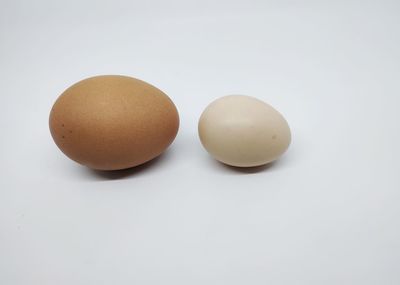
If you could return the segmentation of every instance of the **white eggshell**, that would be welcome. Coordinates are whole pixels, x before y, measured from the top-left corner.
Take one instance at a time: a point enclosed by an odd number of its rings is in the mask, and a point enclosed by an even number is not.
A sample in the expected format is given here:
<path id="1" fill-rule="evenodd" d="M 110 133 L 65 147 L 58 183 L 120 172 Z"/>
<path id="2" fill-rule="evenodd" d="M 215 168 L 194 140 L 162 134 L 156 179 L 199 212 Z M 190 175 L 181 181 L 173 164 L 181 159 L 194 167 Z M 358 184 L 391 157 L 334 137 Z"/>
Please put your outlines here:
<path id="1" fill-rule="evenodd" d="M 205 148 L 213 157 L 219 161 L 232 166 L 243 167 L 250 167 L 263 165 L 273 161 L 280 157 L 287 149 L 291 140 L 291 136 L 290 129 L 287 122 L 281 114 L 270 105 L 256 98 L 242 95 L 230 95 L 218 99 L 214 101 L 205 109 L 200 118 L 198 128 L 199 136 L 202 143 Z"/>

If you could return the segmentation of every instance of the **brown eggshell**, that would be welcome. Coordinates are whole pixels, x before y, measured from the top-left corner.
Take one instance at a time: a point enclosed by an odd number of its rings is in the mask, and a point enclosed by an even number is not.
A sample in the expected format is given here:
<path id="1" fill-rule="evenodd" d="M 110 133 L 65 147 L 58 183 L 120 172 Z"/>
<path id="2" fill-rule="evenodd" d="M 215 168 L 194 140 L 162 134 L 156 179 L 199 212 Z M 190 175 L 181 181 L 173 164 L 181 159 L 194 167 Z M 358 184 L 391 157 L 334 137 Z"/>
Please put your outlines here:
<path id="1" fill-rule="evenodd" d="M 74 161 L 94 169 L 105 170 L 113 170 L 129 168 L 142 164 L 160 155 L 173 141 L 177 133 L 179 125 L 179 117 L 176 107 L 169 97 L 161 91 L 148 83 L 131 77 L 112 75 L 98 76 L 80 81 L 69 88 L 57 99 L 50 113 L 49 123 L 51 134 L 55 142 L 62 152 Z"/>

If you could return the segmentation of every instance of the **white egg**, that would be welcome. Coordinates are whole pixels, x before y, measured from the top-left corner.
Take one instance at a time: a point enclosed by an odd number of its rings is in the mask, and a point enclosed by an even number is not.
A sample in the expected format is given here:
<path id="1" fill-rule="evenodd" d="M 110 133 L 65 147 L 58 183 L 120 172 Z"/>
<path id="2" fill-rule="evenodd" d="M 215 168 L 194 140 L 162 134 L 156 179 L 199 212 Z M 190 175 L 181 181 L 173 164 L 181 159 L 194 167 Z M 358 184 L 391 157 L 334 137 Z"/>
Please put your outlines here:
<path id="1" fill-rule="evenodd" d="M 230 95 L 218 99 L 214 101 L 205 109 L 200 118 L 198 128 L 199 136 L 202 143 L 205 148 L 213 157 L 219 161 L 232 166 L 243 167 L 251 167 L 263 165 L 273 161 L 280 157 L 287 149 L 291 141 L 291 136 L 290 129 L 287 122 L 281 114 L 268 104 L 256 98 L 242 95 Z"/>

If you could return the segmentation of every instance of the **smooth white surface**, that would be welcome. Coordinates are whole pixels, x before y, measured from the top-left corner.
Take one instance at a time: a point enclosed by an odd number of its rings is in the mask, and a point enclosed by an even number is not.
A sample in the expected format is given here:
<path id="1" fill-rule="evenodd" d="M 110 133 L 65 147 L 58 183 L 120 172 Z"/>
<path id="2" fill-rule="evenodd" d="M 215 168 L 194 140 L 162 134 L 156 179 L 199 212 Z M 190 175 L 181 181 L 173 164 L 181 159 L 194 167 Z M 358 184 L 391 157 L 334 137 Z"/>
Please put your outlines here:
<path id="1" fill-rule="evenodd" d="M 317 284 L 400 284 L 400 182 L 399 173 L 400 145 L 399 124 L 400 84 L 400 5 L 397 1 L 74 1 L 1 1 L 0 18 L 0 125 L 1 129 L 0 152 L 0 285 L 45 284 L 174 284 Z M 48 113 L 57 96 L 75 81 L 98 74 L 126 74 L 150 82 L 170 95 L 181 113 L 181 129 L 173 146 L 165 155 L 150 165 L 115 174 L 98 174 L 67 159 L 53 143 L 48 128 Z M 266 101 L 283 113 L 291 127 L 293 138 L 289 151 L 276 164 L 253 173 L 228 168 L 212 160 L 201 146 L 197 136 L 197 121 L 203 109 L 216 97 L 237 93 L 251 95 Z"/>

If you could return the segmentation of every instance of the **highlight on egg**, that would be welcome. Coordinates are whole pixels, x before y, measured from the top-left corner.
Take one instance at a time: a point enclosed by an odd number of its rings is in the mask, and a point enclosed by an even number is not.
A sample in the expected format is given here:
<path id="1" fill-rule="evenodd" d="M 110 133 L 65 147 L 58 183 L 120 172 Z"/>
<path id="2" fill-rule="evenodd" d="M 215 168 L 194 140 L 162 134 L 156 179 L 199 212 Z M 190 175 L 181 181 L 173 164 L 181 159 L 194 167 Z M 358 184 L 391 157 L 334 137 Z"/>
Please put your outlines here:
<path id="1" fill-rule="evenodd" d="M 54 104 L 50 113 L 49 124 L 51 134 L 56 144 L 65 155 L 77 162 L 94 169 L 103 170 L 114 170 L 130 168 L 144 163 L 162 154 L 174 140 L 177 134 L 179 126 L 179 115 L 176 107 L 170 98 L 159 89 L 143 81 L 130 77 L 118 75 L 104 75 L 85 79 L 71 86 L 61 94 Z"/>
<path id="2" fill-rule="evenodd" d="M 214 101 L 206 107 L 199 120 L 198 127 L 199 137 L 204 148 L 217 160 L 228 165 L 239 167 L 251 167 L 263 165 L 271 162 L 279 158 L 289 147 L 291 140 L 291 133 L 288 123 L 282 115 L 270 105 L 256 98 L 242 95 L 229 95 L 218 99 Z"/>

